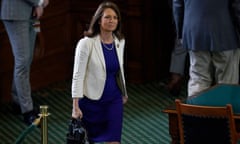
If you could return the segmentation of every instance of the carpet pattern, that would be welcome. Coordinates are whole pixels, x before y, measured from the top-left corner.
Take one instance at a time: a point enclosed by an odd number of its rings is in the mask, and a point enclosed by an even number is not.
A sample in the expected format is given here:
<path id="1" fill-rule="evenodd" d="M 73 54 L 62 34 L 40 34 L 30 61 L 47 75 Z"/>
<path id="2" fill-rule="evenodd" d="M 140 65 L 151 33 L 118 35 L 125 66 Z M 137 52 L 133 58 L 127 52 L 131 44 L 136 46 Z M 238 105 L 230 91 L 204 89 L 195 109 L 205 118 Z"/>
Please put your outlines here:
<path id="1" fill-rule="evenodd" d="M 122 140 L 122 144 L 169 144 L 171 140 L 168 131 L 168 118 L 166 114 L 161 112 L 163 109 L 172 104 L 174 104 L 175 97 L 172 97 L 163 87 L 161 83 L 157 82 L 153 82 L 139 85 L 133 84 L 128 84 L 127 87 L 129 99 L 127 103 L 124 108 L 124 118 Z M 48 105 L 48 112 L 51 114 L 47 117 L 48 123 L 48 144 L 66 144 L 66 135 L 68 127 L 68 123 L 71 116 L 72 101 L 71 96 L 71 83 L 68 81 L 51 85 L 47 87 L 34 92 L 32 93 L 34 101 L 37 106 L 44 105 Z M 5 106 L 1 106 L 0 117 L 0 144 L 13 144 L 18 137 L 27 127 L 26 125 L 22 123 L 22 117 L 19 115 L 15 115 L 11 113 L 12 109 L 8 104 L 3 105 Z M 30 133 L 26 137 L 22 143 L 25 144 L 41 144 L 41 133 L 40 129 L 36 128 Z M 185 97 L 186 89 L 184 85 L 181 94 L 180 99 Z"/>

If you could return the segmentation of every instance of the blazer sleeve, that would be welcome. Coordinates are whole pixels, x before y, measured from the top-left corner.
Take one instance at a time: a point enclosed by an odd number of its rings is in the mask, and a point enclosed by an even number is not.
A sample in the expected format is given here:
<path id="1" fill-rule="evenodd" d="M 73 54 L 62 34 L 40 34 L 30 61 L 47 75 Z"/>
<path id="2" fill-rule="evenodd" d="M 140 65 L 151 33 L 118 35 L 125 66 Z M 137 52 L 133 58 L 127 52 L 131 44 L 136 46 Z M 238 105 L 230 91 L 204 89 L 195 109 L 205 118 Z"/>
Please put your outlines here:
<path id="1" fill-rule="evenodd" d="M 173 0 L 172 4 L 173 14 L 174 20 L 176 27 L 177 34 L 177 38 L 180 39 L 182 38 L 183 22 L 184 18 L 184 1 L 182 0 Z"/>
<path id="2" fill-rule="evenodd" d="M 78 42 L 75 53 L 74 62 L 73 74 L 72 83 L 72 97 L 75 98 L 82 98 L 83 96 L 84 79 L 85 77 L 87 66 L 89 56 L 90 52 L 90 49 L 88 40 L 85 37 Z"/>
<path id="3" fill-rule="evenodd" d="M 238 32 L 240 32 L 240 28 L 239 30 L 240 26 L 240 0 L 230 0 L 230 8 L 229 8 L 231 12 L 233 21 L 238 30 Z"/>
<path id="4" fill-rule="evenodd" d="M 124 69 L 124 61 L 125 55 L 124 57 L 125 53 L 125 40 L 123 40 L 125 39 L 121 40 L 122 46 L 122 65 L 119 67 L 121 67 L 120 76 L 121 87 L 122 95 L 124 96 L 128 96 L 126 86 L 125 74 Z"/>

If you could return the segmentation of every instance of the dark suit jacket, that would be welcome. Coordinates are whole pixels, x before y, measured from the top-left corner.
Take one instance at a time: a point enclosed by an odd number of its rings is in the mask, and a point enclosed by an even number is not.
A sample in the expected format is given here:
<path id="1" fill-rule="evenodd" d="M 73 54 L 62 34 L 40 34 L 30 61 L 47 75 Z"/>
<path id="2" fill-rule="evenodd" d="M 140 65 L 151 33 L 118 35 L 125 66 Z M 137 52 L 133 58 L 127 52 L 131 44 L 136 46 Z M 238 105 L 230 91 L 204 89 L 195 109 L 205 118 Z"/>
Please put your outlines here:
<path id="1" fill-rule="evenodd" d="M 38 4 L 40 0 L 1 0 L 2 2 L 1 1 L 0 15 L 1 19 L 6 20 L 27 20 L 31 18 L 32 16 L 33 7 L 38 5 Z"/>
<path id="2" fill-rule="evenodd" d="M 230 4 L 231 0 L 173 0 L 173 11 L 174 19 L 176 23 L 178 33 L 178 37 L 183 39 L 183 47 L 192 50 L 220 51 L 234 49 L 238 48 L 238 42 L 237 31 L 233 21 L 232 12 L 231 14 Z"/>

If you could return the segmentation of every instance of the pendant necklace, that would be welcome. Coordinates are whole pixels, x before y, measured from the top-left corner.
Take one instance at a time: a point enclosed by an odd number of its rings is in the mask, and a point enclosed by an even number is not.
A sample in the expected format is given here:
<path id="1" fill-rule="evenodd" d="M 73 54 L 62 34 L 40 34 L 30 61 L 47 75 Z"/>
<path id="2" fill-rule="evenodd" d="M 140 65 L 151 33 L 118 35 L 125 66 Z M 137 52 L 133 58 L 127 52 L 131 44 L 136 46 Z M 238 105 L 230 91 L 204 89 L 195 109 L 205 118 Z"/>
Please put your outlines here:
<path id="1" fill-rule="evenodd" d="M 106 44 L 105 44 L 102 42 L 103 47 L 110 51 L 113 50 L 114 46 L 114 44 L 112 42 L 110 45 L 109 43 L 110 47 Z"/>

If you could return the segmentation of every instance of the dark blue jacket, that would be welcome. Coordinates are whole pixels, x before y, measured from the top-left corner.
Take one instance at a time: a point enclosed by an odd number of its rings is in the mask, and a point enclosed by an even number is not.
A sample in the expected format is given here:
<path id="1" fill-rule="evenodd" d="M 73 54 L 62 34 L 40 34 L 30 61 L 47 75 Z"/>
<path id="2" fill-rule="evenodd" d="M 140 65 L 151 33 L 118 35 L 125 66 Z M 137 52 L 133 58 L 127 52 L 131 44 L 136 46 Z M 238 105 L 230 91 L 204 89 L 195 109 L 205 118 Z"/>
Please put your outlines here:
<path id="1" fill-rule="evenodd" d="M 173 14 L 176 25 L 178 36 L 178 38 L 182 38 L 183 42 L 183 47 L 187 49 L 192 50 L 199 51 L 197 50 L 206 51 L 219 51 L 235 49 L 239 47 L 238 45 L 239 41 L 238 38 L 238 34 L 236 26 L 238 23 L 237 16 L 233 16 L 239 11 L 240 7 L 239 6 L 233 7 L 231 3 L 235 0 L 173 0 Z M 236 0 L 234 1 L 240 1 Z"/>

